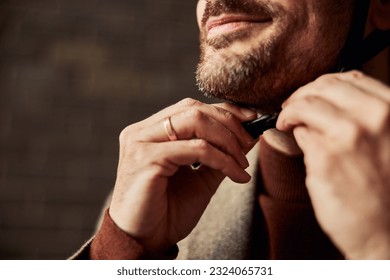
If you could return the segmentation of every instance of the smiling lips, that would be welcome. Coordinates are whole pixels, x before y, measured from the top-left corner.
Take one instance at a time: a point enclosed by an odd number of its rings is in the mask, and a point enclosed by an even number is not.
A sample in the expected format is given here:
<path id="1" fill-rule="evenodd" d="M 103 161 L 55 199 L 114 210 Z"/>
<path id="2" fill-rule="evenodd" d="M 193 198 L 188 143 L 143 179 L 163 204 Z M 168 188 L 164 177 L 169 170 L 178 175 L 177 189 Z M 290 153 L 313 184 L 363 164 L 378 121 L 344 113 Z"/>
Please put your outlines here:
<path id="1" fill-rule="evenodd" d="M 263 24 L 273 19 L 264 17 L 262 18 L 257 17 L 242 15 L 223 15 L 217 18 L 210 18 L 206 23 L 207 38 L 209 39 L 215 36 L 224 34 L 235 31 L 239 29 L 244 28 L 255 25 Z"/>

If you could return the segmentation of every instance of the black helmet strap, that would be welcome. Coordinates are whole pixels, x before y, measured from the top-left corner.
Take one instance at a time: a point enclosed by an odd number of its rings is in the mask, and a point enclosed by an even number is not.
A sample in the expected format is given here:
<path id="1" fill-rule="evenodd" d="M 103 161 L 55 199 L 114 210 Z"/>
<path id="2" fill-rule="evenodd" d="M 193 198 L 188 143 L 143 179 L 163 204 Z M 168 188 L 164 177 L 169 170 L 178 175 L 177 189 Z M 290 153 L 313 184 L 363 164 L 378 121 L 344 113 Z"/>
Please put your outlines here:
<path id="1" fill-rule="evenodd" d="M 390 31 L 374 30 L 370 35 L 363 39 L 370 4 L 370 0 L 356 0 L 354 13 L 351 30 L 345 46 L 341 54 L 337 70 L 340 72 L 356 69 L 362 69 L 363 64 L 379 53 L 384 49 L 389 46 L 390 40 Z"/>

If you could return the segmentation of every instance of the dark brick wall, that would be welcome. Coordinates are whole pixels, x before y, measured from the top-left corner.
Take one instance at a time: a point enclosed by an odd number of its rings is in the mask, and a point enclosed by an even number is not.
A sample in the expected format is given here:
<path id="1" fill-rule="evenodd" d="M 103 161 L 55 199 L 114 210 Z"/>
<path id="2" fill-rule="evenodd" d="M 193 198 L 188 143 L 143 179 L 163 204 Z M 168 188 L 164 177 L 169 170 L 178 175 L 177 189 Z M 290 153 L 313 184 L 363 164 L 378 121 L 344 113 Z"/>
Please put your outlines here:
<path id="1" fill-rule="evenodd" d="M 95 222 L 105 197 L 114 184 L 117 160 L 118 136 L 122 128 L 186 96 L 199 97 L 194 84 L 194 74 L 198 53 L 198 38 L 195 17 L 196 1 L 166 0 L 10 0 L 0 2 L 0 208 L 0 259 L 60 259 L 68 257 L 92 234 Z"/>

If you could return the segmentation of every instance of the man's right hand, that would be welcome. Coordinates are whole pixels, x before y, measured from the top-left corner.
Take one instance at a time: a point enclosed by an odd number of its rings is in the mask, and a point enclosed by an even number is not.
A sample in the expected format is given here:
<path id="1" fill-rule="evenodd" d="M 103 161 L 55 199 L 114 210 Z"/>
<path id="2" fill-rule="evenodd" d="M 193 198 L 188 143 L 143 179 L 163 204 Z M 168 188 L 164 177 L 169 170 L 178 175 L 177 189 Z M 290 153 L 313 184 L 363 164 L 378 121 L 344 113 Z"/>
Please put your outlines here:
<path id="1" fill-rule="evenodd" d="M 137 240 L 144 246 L 152 250 L 163 252 L 188 235 L 194 228 L 219 185 L 226 176 L 237 183 L 244 183 L 250 181 L 250 175 L 244 170 L 249 166 L 245 155 L 256 143 L 242 127 L 241 123 L 256 118 L 255 112 L 225 103 L 221 104 L 209 105 L 190 99 L 186 99 L 161 111 L 145 120 L 129 126 L 123 130 L 120 136 L 120 153 L 117 176 L 114 192 L 109 211 L 111 217 L 117 226 Z M 164 123 L 168 118 L 178 139 L 170 142 Z M 196 162 L 203 163 L 199 170 L 192 170 L 190 165 Z"/>

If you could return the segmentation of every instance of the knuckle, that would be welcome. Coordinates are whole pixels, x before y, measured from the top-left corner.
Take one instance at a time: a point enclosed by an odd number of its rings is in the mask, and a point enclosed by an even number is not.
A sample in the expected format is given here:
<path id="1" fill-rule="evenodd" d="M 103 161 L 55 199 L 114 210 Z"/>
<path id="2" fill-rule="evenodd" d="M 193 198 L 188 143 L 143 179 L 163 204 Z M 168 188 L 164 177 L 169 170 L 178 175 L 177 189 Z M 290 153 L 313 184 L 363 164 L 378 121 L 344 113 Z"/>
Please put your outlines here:
<path id="1" fill-rule="evenodd" d="M 318 97 L 313 95 L 308 95 L 310 96 L 306 96 L 304 100 L 306 102 L 309 104 L 311 104 L 316 102 L 320 99 Z"/>
<path id="2" fill-rule="evenodd" d="M 301 102 L 300 102 L 296 104 L 298 110 L 303 110 L 309 106 L 311 106 L 319 101 L 319 98 L 316 96 L 312 95 L 308 95 L 303 98 L 302 98 Z"/>
<path id="3" fill-rule="evenodd" d="M 181 105 L 185 107 L 189 107 L 200 106 L 201 104 L 201 102 L 192 98 L 186 98 L 182 100 L 178 103 Z"/>
<path id="4" fill-rule="evenodd" d="M 209 147 L 209 145 L 206 140 L 202 139 L 193 139 L 191 142 L 193 146 L 193 148 L 194 148 L 201 152 L 207 152 L 207 151 Z"/>
<path id="5" fill-rule="evenodd" d="M 317 84 L 324 85 L 328 86 L 333 84 L 338 81 L 337 77 L 333 74 L 326 74 L 321 76 L 316 80 Z"/>
<path id="6" fill-rule="evenodd" d="M 138 133 L 134 133 L 138 130 L 139 132 L 139 127 L 134 124 L 129 126 L 128 126 L 121 131 L 118 138 L 119 138 L 119 143 L 120 147 L 124 147 L 126 148 L 129 146 L 133 145 L 137 140 L 135 136 Z"/>
<path id="7" fill-rule="evenodd" d="M 233 113 L 232 113 L 228 111 L 224 110 L 222 113 L 224 117 L 224 119 L 228 122 L 230 122 L 235 118 Z"/>
<path id="8" fill-rule="evenodd" d="M 313 83 L 314 82 L 311 82 L 305 85 L 300 86 L 295 92 L 294 95 L 298 95 L 303 94 L 306 90 L 307 87 Z"/>
<path id="9" fill-rule="evenodd" d="M 202 139 L 195 139 L 193 140 L 194 146 L 198 149 L 203 150 L 207 150 L 208 146 L 208 144 L 206 140 Z"/>
<path id="10" fill-rule="evenodd" d="M 236 116 L 230 111 L 224 108 L 217 107 L 211 106 L 212 110 L 214 110 L 216 114 L 222 116 L 222 120 L 227 123 L 234 121 L 236 118 Z M 232 104 L 231 106 L 233 106 Z"/>
<path id="11" fill-rule="evenodd" d="M 197 122 L 201 122 L 204 121 L 205 117 L 203 112 L 196 108 L 191 108 L 190 110 L 186 111 L 186 113 L 187 117 Z"/>
<path id="12" fill-rule="evenodd" d="M 119 140 L 120 144 L 123 144 L 127 142 L 129 127 L 124 128 L 120 133 L 119 136 Z"/>
<path id="13" fill-rule="evenodd" d="M 355 79 L 363 79 L 365 76 L 366 75 L 362 72 L 358 70 L 352 70 L 346 73 L 346 75 L 348 75 Z"/>

